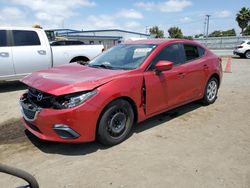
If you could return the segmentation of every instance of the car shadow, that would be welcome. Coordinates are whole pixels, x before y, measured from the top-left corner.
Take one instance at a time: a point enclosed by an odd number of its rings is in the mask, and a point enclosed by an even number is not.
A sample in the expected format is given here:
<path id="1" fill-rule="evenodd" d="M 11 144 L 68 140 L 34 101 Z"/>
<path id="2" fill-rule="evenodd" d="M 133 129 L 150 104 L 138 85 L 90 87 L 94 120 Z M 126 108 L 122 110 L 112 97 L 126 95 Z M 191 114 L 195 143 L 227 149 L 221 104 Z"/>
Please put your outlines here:
<path id="1" fill-rule="evenodd" d="M 24 90 L 28 87 L 19 81 L 2 81 L 4 82 L 0 82 L 0 93 L 15 91 L 22 90 Z"/>
<path id="2" fill-rule="evenodd" d="M 195 102 L 190 103 L 180 107 L 174 109 L 160 114 L 146 120 L 140 123 L 133 127 L 133 129 L 132 133 L 134 133 L 138 134 L 148 129 L 150 129 L 156 126 L 158 126 L 169 121 L 179 117 L 185 114 L 204 106 L 199 101 L 195 101 Z"/>
<path id="3" fill-rule="evenodd" d="M 43 141 L 39 139 L 26 130 L 25 132 L 27 136 L 33 145 L 43 152 L 46 153 L 53 154 L 57 154 L 73 156 L 78 155 L 85 155 L 90 154 L 99 150 L 104 150 L 109 148 L 111 147 L 104 146 L 97 142 L 97 141 L 89 143 L 74 144 L 62 143 Z M 148 129 L 154 128 L 156 126 L 163 126 L 163 123 L 165 123 L 173 119 L 195 110 L 203 106 L 198 102 L 194 102 L 189 104 L 188 104 L 173 110 L 160 114 L 142 122 L 134 126 L 129 137 L 133 136 L 133 134 L 138 134 Z"/>

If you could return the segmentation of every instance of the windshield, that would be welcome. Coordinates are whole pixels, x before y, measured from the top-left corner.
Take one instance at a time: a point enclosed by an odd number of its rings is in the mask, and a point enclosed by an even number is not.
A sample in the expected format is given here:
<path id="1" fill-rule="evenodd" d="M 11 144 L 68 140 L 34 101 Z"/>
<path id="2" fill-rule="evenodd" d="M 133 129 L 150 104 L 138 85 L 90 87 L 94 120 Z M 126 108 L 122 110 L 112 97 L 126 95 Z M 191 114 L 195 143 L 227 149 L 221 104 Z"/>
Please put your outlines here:
<path id="1" fill-rule="evenodd" d="M 155 49 L 156 45 L 148 44 L 121 44 L 119 45 L 114 47 L 105 52 L 101 55 L 94 59 L 89 63 L 89 66 L 94 67 L 112 69 L 122 69 L 126 70 L 135 69 L 139 67 L 143 62 L 148 55 Z"/>

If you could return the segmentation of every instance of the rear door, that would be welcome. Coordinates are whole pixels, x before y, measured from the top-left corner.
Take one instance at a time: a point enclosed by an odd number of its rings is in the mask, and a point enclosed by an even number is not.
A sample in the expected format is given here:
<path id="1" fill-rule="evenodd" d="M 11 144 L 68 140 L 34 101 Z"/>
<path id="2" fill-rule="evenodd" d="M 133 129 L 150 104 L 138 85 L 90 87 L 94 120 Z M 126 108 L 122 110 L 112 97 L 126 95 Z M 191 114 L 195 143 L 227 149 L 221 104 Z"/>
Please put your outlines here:
<path id="1" fill-rule="evenodd" d="M 13 75 L 15 74 L 13 64 L 12 57 L 12 53 L 10 45 L 9 47 L 8 36 L 8 31 L 6 30 L 0 30 L 0 77 L 3 76 Z"/>
<path id="2" fill-rule="evenodd" d="M 50 47 L 47 46 L 45 42 L 46 38 L 45 39 L 43 34 L 42 36 L 42 31 L 36 30 L 38 31 L 32 30 L 13 30 L 12 33 L 13 39 L 12 37 L 13 43 L 12 49 L 13 57 L 13 61 L 16 73 L 17 74 L 25 74 L 42 69 L 45 69 L 51 67 L 51 56 Z"/>
<path id="3" fill-rule="evenodd" d="M 185 96 L 185 101 L 196 99 L 200 97 L 202 97 L 204 85 L 205 85 L 206 79 L 209 73 L 209 64 L 207 63 L 207 59 L 203 58 L 205 51 L 202 47 L 189 43 L 185 43 L 183 44 L 183 48 L 185 55 L 185 63 L 182 65 L 185 70 L 185 76 L 184 74 L 185 87 L 183 95 Z"/>

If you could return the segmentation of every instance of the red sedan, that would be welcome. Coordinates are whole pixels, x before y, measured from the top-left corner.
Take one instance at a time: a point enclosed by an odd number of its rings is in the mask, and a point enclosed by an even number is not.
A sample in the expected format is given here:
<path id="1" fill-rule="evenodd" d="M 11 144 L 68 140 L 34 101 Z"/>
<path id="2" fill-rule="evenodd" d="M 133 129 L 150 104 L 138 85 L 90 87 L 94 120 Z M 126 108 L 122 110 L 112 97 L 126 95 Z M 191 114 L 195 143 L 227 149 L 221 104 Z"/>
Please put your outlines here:
<path id="1" fill-rule="evenodd" d="M 114 145 L 119 143 L 126 139 L 133 125 L 157 114 L 200 99 L 207 105 L 212 103 L 216 100 L 218 90 L 222 76 L 221 59 L 203 46 L 193 41 L 173 39 L 175 40 L 146 40 L 136 41 L 118 45 L 110 49 L 87 64 L 79 64 L 75 63 L 36 72 L 24 78 L 22 82 L 29 87 L 28 91 L 21 96 L 20 103 L 25 127 L 40 139 L 61 142 L 88 142 L 97 139 L 102 143 L 108 145 Z"/>

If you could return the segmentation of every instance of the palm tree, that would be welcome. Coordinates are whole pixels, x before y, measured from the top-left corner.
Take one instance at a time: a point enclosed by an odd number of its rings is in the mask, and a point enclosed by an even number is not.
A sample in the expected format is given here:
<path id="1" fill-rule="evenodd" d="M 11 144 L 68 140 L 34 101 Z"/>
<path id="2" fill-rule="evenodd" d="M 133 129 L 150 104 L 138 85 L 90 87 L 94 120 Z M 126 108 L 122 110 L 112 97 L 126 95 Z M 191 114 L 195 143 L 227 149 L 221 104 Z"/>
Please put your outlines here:
<path id="1" fill-rule="evenodd" d="M 241 34 L 244 34 L 244 30 L 248 25 L 248 24 L 250 21 L 250 9 L 245 7 L 244 7 L 239 11 L 240 12 L 236 14 L 236 21 L 237 21 L 239 26 L 241 29 Z"/>

